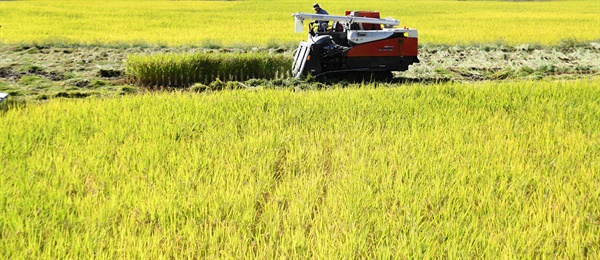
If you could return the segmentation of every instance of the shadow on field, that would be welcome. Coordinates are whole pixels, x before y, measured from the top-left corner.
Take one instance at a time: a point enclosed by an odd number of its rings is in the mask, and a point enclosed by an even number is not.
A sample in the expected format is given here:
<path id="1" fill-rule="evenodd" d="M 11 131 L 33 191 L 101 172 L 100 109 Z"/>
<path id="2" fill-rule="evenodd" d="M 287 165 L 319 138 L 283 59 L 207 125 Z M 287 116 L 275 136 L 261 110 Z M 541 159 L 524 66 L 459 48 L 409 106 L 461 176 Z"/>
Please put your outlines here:
<path id="1" fill-rule="evenodd" d="M 417 83 L 422 84 L 434 84 L 450 82 L 453 80 L 451 78 L 443 77 L 425 77 L 421 78 L 401 77 L 384 77 L 362 76 L 355 76 L 327 77 L 329 78 L 318 78 L 316 81 L 329 85 L 337 85 L 346 83 L 351 84 L 396 84 L 400 85 L 405 84 L 413 84 Z"/>
<path id="2" fill-rule="evenodd" d="M 429 78 L 414 78 L 400 77 L 396 77 L 387 82 L 397 84 L 422 83 L 420 84 L 433 84 L 450 82 L 453 80 L 449 78 L 433 78 L 435 77 Z"/>
<path id="3" fill-rule="evenodd" d="M 1 101 L 0 102 L 0 115 L 3 115 L 8 111 L 12 109 L 18 108 L 22 108 L 26 107 L 27 104 L 28 103 L 22 100 L 16 100 L 6 99 Z"/>

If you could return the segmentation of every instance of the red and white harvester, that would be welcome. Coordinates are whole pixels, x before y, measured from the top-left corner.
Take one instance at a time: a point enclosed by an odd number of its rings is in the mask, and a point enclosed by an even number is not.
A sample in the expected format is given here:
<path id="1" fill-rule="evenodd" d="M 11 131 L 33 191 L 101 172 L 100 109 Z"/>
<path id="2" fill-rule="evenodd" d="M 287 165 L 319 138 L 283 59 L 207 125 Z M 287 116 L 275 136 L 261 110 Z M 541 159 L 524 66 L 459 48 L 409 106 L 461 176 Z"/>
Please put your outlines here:
<path id="1" fill-rule="evenodd" d="M 303 20 L 310 20 L 315 21 L 309 23 L 309 33 L 308 40 L 300 43 L 294 55 L 294 62 L 292 68 L 293 76 L 297 78 L 311 74 L 316 77 L 331 75 L 351 75 L 363 73 L 379 74 L 388 77 L 392 76 L 392 71 L 406 71 L 409 65 L 420 62 L 417 57 L 418 51 L 418 33 L 416 29 L 402 28 L 395 28 L 400 22 L 394 19 L 380 19 L 380 12 L 362 11 L 346 11 L 346 16 L 338 16 L 302 13 L 294 13 L 296 33 L 304 30 Z M 326 20 L 333 22 L 331 27 L 323 28 L 318 26 L 320 22 L 322 26 Z"/>

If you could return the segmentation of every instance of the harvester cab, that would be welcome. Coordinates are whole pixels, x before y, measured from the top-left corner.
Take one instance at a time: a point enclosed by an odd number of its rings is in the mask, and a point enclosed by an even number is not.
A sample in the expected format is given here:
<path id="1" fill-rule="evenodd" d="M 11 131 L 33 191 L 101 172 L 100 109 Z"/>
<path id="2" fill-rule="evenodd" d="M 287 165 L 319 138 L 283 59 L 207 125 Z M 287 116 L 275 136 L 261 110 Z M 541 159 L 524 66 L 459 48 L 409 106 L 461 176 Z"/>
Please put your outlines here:
<path id="1" fill-rule="evenodd" d="M 299 13 L 293 14 L 296 32 L 302 32 L 304 28 L 303 20 L 326 21 L 332 21 L 332 26 L 323 31 L 317 31 L 318 22 L 310 22 L 308 40 L 300 43 L 294 54 L 294 62 L 292 68 L 293 75 L 297 78 L 311 74 L 316 77 L 328 75 L 346 75 L 360 73 L 377 73 L 391 77 L 391 71 L 406 71 L 409 65 L 419 62 L 417 57 L 418 51 L 418 30 L 406 28 L 395 28 L 400 22 L 394 19 L 381 19 L 379 12 L 363 11 L 346 11 L 346 16 L 339 16 Z"/>

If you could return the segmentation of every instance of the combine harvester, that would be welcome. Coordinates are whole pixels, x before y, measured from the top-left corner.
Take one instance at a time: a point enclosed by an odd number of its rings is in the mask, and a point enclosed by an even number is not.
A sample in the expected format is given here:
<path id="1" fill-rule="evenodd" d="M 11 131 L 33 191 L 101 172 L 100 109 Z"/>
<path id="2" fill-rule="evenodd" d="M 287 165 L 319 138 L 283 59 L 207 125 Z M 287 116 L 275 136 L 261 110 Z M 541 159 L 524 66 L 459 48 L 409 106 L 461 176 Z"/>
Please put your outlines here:
<path id="1" fill-rule="evenodd" d="M 418 51 L 418 30 L 406 28 L 393 28 L 401 23 L 394 19 L 380 19 L 380 12 L 360 11 L 346 11 L 346 16 L 339 16 L 299 13 L 293 14 L 295 21 L 295 31 L 300 34 L 304 29 L 303 20 L 316 20 L 309 24 L 309 33 L 308 40 L 300 43 L 294 55 L 292 71 L 294 77 L 299 78 L 310 74 L 315 77 L 340 76 L 373 75 L 377 77 L 392 78 L 392 71 L 406 71 L 411 64 L 420 62 L 417 57 Z M 323 31 L 314 32 L 318 25 L 319 21 L 333 21 L 332 26 Z"/>
<path id="2" fill-rule="evenodd" d="M 9 96 L 7 93 L 0 93 L 0 102 L 1 102 Z"/>

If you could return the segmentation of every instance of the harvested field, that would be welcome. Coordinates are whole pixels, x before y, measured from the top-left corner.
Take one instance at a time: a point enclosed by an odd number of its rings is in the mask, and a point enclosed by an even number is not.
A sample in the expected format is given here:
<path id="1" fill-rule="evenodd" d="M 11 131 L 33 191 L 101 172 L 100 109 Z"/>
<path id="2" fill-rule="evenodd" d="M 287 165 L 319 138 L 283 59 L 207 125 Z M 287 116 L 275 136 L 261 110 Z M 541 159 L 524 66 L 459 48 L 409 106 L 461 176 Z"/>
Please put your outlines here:
<path id="1" fill-rule="evenodd" d="M 277 55 L 285 59 L 281 66 L 288 66 L 285 57 L 291 62 L 293 50 L 281 48 L 275 49 L 264 48 L 244 49 L 210 49 L 194 48 L 128 47 L 124 48 L 101 46 L 62 47 L 30 45 L 1 45 L 0 54 L 5 58 L 0 61 L 0 91 L 6 92 L 16 99 L 45 99 L 57 96 L 66 97 L 74 97 L 122 94 L 144 90 L 144 88 L 128 85 L 126 69 L 127 57 L 133 55 L 143 55 L 182 56 L 200 53 L 222 57 L 224 53 L 232 56 L 252 54 L 257 57 Z M 470 46 L 423 45 L 420 50 L 421 63 L 411 66 L 410 70 L 396 75 L 389 83 L 416 82 L 470 81 L 516 79 L 569 79 L 596 76 L 600 74 L 600 43 L 594 42 L 586 44 L 567 44 L 548 47 L 530 44 L 520 45 L 516 47 L 494 44 Z M 260 81 L 262 86 L 285 87 L 290 85 L 281 80 L 268 83 Z M 213 79 L 219 77 L 218 72 L 214 75 L 210 75 Z M 253 80 L 249 85 L 255 86 L 257 81 Z M 221 76 L 220 80 L 226 81 L 229 79 Z M 233 79 L 240 82 L 248 79 Z"/>

